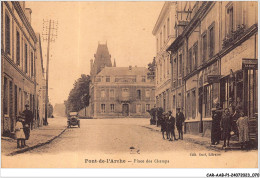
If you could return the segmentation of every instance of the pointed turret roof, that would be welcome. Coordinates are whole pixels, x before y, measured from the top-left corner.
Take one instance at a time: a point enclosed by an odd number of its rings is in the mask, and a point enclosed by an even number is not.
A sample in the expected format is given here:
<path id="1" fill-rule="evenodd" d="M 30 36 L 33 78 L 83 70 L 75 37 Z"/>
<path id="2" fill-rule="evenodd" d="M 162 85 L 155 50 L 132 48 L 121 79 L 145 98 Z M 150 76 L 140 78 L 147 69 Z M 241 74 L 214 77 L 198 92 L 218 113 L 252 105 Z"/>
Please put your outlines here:
<path id="1" fill-rule="evenodd" d="M 107 44 L 100 44 L 99 42 L 97 49 L 96 54 L 94 54 L 95 59 L 94 62 L 93 67 L 93 71 L 91 71 L 91 75 L 95 75 L 99 73 L 104 67 L 112 67 L 111 56 L 108 49 Z"/>

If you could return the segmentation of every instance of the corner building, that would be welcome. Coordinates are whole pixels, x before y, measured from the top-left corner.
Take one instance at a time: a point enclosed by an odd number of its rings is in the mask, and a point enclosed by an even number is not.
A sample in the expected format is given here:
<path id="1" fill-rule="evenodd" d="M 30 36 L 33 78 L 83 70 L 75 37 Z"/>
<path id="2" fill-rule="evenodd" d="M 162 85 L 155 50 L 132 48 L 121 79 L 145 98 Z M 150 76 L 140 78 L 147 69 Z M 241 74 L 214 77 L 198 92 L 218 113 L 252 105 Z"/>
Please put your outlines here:
<path id="1" fill-rule="evenodd" d="M 257 118 L 258 94 L 257 90 L 258 86 L 258 71 L 257 67 L 258 59 L 258 9 L 257 2 L 236 2 L 204 1 L 202 2 L 177 2 L 177 6 L 180 3 L 185 3 L 188 5 L 181 6 L 185 9 L 177 11 L 181 14 L 177 14 L 175 33 L 176 31 L 176 38 L 167 50 L 171 53 L 171 65 L 173 73 L 171 77 L 172 84 L 171 91 L 178 91 L 179 79 L 184 83 L 182 89 L 184 97 L 183 110 L 186 119 L 185 124 L 185 133 L 200 134 L 204 136 L 210 136 L 211 128 L 211 109 L 215 107 L 218 102 L 222 108 L 231 108 L 240 105 L 245 114 L 250 118 L 250 122 L 255 122 Z M 257 128 L 252 128 L 250 135 L 251 139 L 256 135 L 251 132 Z M 179 18 L 184 16 L 186 20 L 180 20 Z M 188 10 L 184 7 L 192 7 Z"/>

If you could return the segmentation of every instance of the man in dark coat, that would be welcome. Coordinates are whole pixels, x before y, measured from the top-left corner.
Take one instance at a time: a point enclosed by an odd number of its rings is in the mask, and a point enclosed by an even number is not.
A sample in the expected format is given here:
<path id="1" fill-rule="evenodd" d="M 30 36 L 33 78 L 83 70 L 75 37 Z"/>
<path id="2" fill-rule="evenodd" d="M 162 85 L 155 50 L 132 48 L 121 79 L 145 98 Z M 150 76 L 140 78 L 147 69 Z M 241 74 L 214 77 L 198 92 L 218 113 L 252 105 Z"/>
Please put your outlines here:
<path id="1" fill-rule="evenodd" d="M 222 116 L 221 122 L 220 126 L 221 124 L 221 128 L 223 135 L 224 143 L 223 148 L 227 146 L 229 147 L 230 134 L 231 128 L 231 116 L 229 112 L 229 110 L 230 109 L 226 108 Z M 226 146 L 226 142 L 227 140 L 227 144 Z"/>
<path id="2" fill-rule="evenodd" d="M 26 139 L 27 140 L 29 139 L 30 133 L 30 126 L 32 123 L 33 119 L 33 115 L 32 111 L 29 110 L 29 106 L 27 103 L 25 106 L 26 109 L 24 110 L 22 114 L 23 114 L 25 120 L 24 123 L 24 131 Z"/>
<path id="3" fill-rule="evenodd" d="M 176 119 L 176 125 L 179 135 L 179 139 L 182 139 L 183 141 L 183 131 L 182 127 L 185 120 L 184 115 L 180 110 L 180 108 L 177 108 Z"/>
<path id="4" fill-rule="evenodd" d="M 222 112 L 218 105 L 217 104 L 216 108 L 213 108 L 212 111 L 212 120 L 211 137 L 211 143 L 212 145 L 219 144 L 221 137 L 221 129 L 220 124 Z"/>
<path id="5" fill-rule="evenodd" d="M 173 136 L 175 141 L 176 140 L 177 140 L 175 136 L 175 121 L 176 123 L 175 117 L 172 116 L 172 112 L 171 111 L 167 112 L 169 113 L 169 126 L 168 127 L 169 131 L 168 131 L 170 135 L 170 140 L 168 141 L 173 141 Z"/>

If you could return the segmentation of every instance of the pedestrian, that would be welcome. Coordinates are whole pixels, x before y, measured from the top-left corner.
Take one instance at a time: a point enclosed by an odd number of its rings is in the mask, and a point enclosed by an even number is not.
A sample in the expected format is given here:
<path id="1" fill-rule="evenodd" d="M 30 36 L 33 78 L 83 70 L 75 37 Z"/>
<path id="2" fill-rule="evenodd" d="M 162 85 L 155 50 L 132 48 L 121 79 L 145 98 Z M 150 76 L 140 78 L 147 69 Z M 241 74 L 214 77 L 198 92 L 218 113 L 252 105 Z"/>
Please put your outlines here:
<path id="1" fill-rule="evenodd" d="M 24 131 L 26 140 L 28 140 L 30 136 L 30 125 L 32 124 L 33 120 L 33 115 L 32 111 L 29 110 L 29 106 L 27 103 L 25 106 L 26 109 L 23 111 L 24 119 L 25 119 L 24 124 Z"/>
<path id="2" fill-rule="evenodd" d="M 162 116 L 160 123 L 161 123 L 161 130 L 163 138 L 164 139 L 165 139 L 164 135 L 167 130 L 167 126 L 166 119 L 165 117 L 166 113 L 163 113 Z M 168 136 L 166 132 L 167 138 L 168 140 Z"/>
<path id="3" fill-rule="evenodd" d="M 173 137 L 175 141 L 176 140 L 177 140 L 175 136 L 175 124 L 176 120 L 175 117 L 172 116 L 172 112 L 171 111 L 167 112 L 169 113 L 169 129 L 168 127 L 169 131 L 168 131 L 170 135 L 170 140 L 168 141 L 173 141 Z"/>
<path id="4" fill-rule="evenodd" d="M 227 146 L 228 148 L 229 146 L 230 135 L 231 129 L 231 117 L 229 111 L 229 110 L 227 107 L 224 111 L 224 112 L 221 119 L 221 128 L 223 136 L 224 143 L 223 148 Z M 227 140 L 227 144 L 226 146 L 226 142 Z"/>
<path id="5" fill-rule="evenodd" d="M 240 117 L 238 118 L 237 123 L 239 134 L 239 141 L 241 144 L 241 149 L 245 148 L 247 145 L 248 140 L 249 142 L 249 133 L 248 118 L 246 115 L 245 117 L 243 111 L 240 112 Z"/>
<path id="6" fill-rule="evenodd" d="M 237 124 L 237 121 L 240 116 L 240 111 L 238 107 L 237 106 L 234 110 L 234 112 L 231 117 L 231 121 L 232 119 L 231 124 L 231 131 L 236 135 L 237 135 L 238 138 L 239 136 Z"/>
<path id="7" fill-rule="evenodd" d="M 170 139 L 170 120 L 169 113 L 167 112 L 165 112 L 165 117 L 166 131 L 167 139 Z"/>
<path id="8" fill-rule="evenodd" d="M 211 144 L 214 145 L 219 144 L 221 137 L 221 129 L 220 125 L 221 117 L 222 112 L 220 107 L 219 106 L 218 102 L 215 109 L 214 107 L 212 110 L 212 119 L 211 136 Z"/>
<path id="9" fill-rule="evenodd" d="M 23 148 L 25 145 L 25 137 L 23 125 L 24 119 L 20 116 L 18 116 L 15 129 L 15 134 L 17 142 L 17 148 Z"/>
<path id="10" fill-rule="evenodd" d="M 183 128 L 182 130 L 183 124 L 185 120 L 184 114 L 180 111 L 180 108 L 177 108 L 176 119 L 176 125 L 179 135 L 179 139 L 182 139 L 183 141 Z"/>

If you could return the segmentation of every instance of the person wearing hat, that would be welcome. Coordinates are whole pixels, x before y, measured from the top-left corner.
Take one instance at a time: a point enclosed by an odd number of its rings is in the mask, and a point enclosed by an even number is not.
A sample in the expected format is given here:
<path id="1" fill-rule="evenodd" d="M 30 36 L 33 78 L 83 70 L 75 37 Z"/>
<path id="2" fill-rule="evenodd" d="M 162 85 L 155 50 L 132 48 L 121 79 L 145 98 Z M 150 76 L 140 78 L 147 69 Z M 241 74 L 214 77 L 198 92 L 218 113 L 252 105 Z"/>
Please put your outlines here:
<path id="1" fill-rule="evenodd" d="M 24 119 L 25 119 L 24 124 L 24 131 L 26 140 L 28 140 L 30 136 L 30 127 L 33 121 L 33 115 L 32 111 L 29 110 L 29 106 L 27 103 L 25 106 L 26 109 L 23 111 Z"/>
<path id="2" fill-rule="evenodd" d="M 223 148 L 227 146 L 228 147 L 229 147 L 230 135 L 231 137 L 230 133 L 231 129 L 231 116 L 228 108 L 225 108 L 224 113 L 223 112 L 220 124 L 223 136 L 224 144 L 223 143 Z M 227 144 L 226 146 L 226 142 L 227 140 Z"/>
<path id="3" fill-rule="evenodd" d="M 185 120 L 184 115 L 180 110 L 179 106 L 177 109 L 176 118 L 176 125 L 179 135 L 179 139 L 182 139 L 183 141 L 183 131 L 182 127 Z"/>
<path id="4" fill-rule="evenodd" d="M 219 144 L 221 137 L 221 129 L 220 124 L 221 116 L 222 112 L 220 112 L 220 108 L 219 105 L 216 105 L 216 108 L 212 108 L 212 119 L 211 136 L 211 144 L 214 145 Z"/>
<path id="5" fill-rule="evenodd" d="M 177 140 L 175 136 L 175 120 L 176 122 L 175 117 L 172 116 L 172 112 L 170 111 L 168 112 L 169 124 L 168 129 L 169 135 L 169 139 L 170 137 L 169 141 L 173 141 L 173 136 L 175 141 L 176 140 Z"/>

